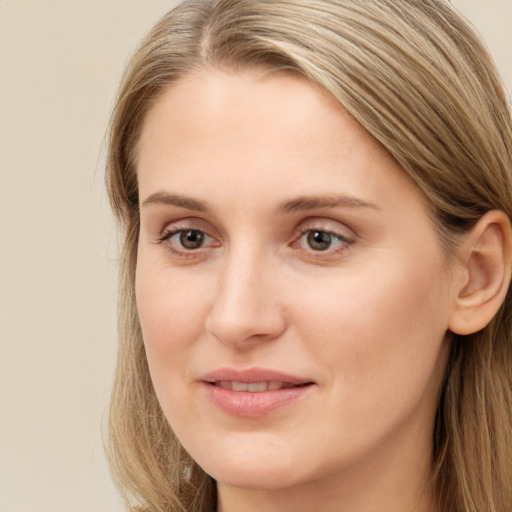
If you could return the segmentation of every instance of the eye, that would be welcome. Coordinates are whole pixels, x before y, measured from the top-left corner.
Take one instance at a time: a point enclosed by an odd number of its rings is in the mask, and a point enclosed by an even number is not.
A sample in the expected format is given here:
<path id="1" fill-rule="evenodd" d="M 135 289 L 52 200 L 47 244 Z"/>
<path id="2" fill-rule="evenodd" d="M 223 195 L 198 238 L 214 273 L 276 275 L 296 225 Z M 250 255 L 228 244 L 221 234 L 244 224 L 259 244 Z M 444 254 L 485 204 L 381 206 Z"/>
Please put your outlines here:
<path id="1" fill-rule="evenodd" d="M 309 230 L 304 232 L 298 240 L 297 244 L 300 248 L 317 252 L 334 251 L 338 249 L 342 249 L 352 243 L 353 241 L 343 236 L 343 235 L 323 230 Z"/>
<path id="2" fill-rule="evenodd" d="M 179 254 L 191 252 L 207 247 L 213 246 L 217 245 L 215 239 L 203 231 L 195 229 L 178 229 L 165 232 L 159 240 L 160 242 L 165 243 L 171 252 Z"/>
<path id="3" fill-rule="evenodd" d="M 205 233 L 201 231 L 195 230 L 182 230 L 174 234 L 170 239 L 179 244 L 184 248 L 188 250 L 192 250 L 201 248 L 205 241 Z"/>

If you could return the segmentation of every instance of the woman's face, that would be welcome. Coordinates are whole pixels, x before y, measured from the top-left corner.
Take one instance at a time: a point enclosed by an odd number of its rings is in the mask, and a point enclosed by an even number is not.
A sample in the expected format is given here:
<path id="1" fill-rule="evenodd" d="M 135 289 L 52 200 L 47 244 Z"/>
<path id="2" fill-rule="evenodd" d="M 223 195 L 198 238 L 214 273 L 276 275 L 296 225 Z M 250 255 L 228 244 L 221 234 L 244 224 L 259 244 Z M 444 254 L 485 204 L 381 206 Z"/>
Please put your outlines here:
<path id="1" fill-rule="evenodd" d="M 138 150 L 141 224 L 136 277 L 137 303 L 152 381 L 165 415 L 185 449 L 222 486 L 269 489 L 280 489 L 357 475 L 369 481 L 378 474 L 397 475 L 400 485 L 414 474 L 428 472 L 433 422 L 449 346 L 446 331 L 457 290 L 423 196 L 390 155 L 334 100 L 302 78 L 284 74 L 203 72 L 188 77 L 168 88 L 146 118 Z"/>

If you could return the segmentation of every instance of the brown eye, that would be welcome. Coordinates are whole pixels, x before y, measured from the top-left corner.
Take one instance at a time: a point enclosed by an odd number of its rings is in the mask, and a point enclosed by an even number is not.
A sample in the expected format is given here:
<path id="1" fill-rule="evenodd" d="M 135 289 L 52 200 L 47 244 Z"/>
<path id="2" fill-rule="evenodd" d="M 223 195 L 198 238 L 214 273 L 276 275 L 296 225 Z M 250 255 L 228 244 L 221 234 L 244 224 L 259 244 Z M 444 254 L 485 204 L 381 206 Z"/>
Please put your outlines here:
<path id="1" fill-rule="evenodd" d="M 306 251 L 317 253 L 326 253 L 326 255 L 333 255 L 348 248 L 353 242 L 353 240 L 337 232 L 319 229 L 310 229 L 304 231 L 297 241 L 295 243 L 296 246 Z"/>
<path id="2" fill-rule="evenodd" d="M 203 244 L 205 239 L 205 235 L 203 232 L 196 230 L 184 230 L 178 233 L 179 238 L 179 242 L 183 248 L 190 250 L 201 248 Z"/>
<path id="3" fill-rule="evenodd" d="M 306 240 L 309 247 L 315 251 L 324 251 L 330 248 L 332 244 L 334 236 L 328 232 L 322 231 L 309 231 L 306 235 Z"/>

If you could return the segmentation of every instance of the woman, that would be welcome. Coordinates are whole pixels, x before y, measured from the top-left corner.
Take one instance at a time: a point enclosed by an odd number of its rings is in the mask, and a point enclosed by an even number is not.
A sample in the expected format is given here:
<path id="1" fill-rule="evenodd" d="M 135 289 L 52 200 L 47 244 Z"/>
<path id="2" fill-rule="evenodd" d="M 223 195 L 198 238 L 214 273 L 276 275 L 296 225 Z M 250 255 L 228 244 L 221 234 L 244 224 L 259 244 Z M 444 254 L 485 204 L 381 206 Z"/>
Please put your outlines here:
<path id="1" fill-rule="evenodd" d="M 503 88 L 491 61 L 475 34 L 446 1 L 336 0 L 191 0 L 177 7 L 156 25 L 129 64 L 112 121 L 107 180 L 112 206 L 125 232 L 122 266 L 119 360 L 111 411 L 110 440 L 112 466 L 126 501 L 134 510 L 243 511 L 509 511 L 512 507 L 512 326 L 510 280 L 512 261 L 512 123 Z"/>

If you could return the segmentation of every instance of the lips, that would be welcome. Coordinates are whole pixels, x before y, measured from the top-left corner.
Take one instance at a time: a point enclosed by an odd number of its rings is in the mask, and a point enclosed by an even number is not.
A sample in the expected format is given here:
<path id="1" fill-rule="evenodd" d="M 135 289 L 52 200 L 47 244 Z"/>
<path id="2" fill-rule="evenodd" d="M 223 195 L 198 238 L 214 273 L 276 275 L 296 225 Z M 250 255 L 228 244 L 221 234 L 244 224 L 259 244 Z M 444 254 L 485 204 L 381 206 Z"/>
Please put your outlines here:
<path id="1" fill-rule="evenodd" d="M 243 416 L 253 418 L 267 416 L 284 407 L 289 406 L 294 402 L 306 396 L 313 387 L 315 383 L 308 379 L 295 376 L 272 370 L 254 368 L 245 370 L 221 369 L 205 375 L 200 382 L 210 401 L 225 414 L 236 416 Z"/>
<path id="2" fill-rule="evenodd" d="M 218 381 L 213 383 L 216 386 L 226 389 L 239 392 L 245 391 L 252 392 L 256 392 L 273 391 L 285 388 L 295 387 L 297 385 L 287 382 L 272 381 L 254 382 L 249 382 Z"/>

